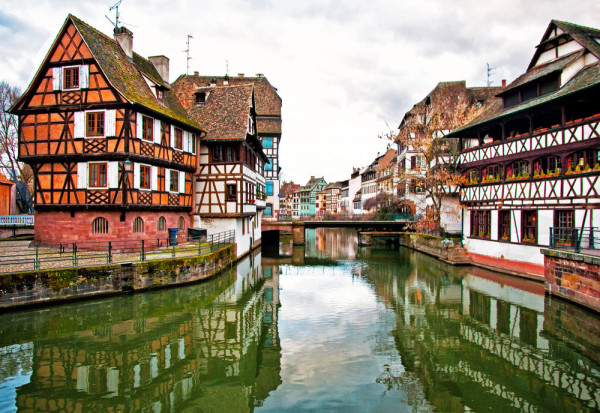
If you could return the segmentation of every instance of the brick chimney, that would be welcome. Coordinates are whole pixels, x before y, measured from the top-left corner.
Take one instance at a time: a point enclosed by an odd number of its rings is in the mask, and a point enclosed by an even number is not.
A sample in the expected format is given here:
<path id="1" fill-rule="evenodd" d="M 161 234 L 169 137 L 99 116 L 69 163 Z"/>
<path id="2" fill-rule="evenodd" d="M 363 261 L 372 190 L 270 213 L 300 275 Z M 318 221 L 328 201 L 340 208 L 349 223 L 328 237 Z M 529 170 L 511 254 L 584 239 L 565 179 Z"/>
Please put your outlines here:
<path id="1" fill-rule="evenodd" d="M 133 33 L 124 27 L 115 27 L 114 32 L 114 37 L 128 58 L 132 60 L 133 46 L 132 48 L 133 37 Z"/>
<path id="2" fill-rule="evenodd" d="M 155 67 L 162 79 L 165 83 L 169 84 L 169 59 L 163 55 L 157 56 L 152 56 L 147 59 L 155 66 Z"/>
<path id="3" fill-rule="evenodd" d="M 238 73 L 238 77 L 243 78 L 244 78 L 245 74 L 243 73 Z"/>
<path id="4" fill-rule="evenodd" d="M 502 82 L 502 88 L 505 88 L 507 83 L 506 79 L 503 79 Z"/>

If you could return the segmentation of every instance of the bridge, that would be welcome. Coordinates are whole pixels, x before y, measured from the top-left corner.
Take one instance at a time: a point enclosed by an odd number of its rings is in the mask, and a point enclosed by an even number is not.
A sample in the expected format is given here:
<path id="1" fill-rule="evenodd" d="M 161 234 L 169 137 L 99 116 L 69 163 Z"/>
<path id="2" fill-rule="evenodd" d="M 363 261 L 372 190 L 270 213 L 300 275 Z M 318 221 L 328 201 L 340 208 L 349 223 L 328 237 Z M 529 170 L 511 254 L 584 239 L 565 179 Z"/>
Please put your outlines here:
<path id="1" fill-rule="evenodd" d="M 305 241 L 305 229 L 310 228 L 351 228 L 363 231 L 392 232 L 401 232 L 409 230 L 412 221 L 406 220 L 384 221 L 360 221 L 356 220 L 342 221 L 327 221 L 315 220 L 313 221 L 307 221 L 269 222 L 263 221 L 262 226 L 262 231 L 263 237 L 278 237 L 279 232 L 283 231 L 292 233 L 293 243 L 296 245 L 304 245 Z"/>
<path id="2" fill-rule="evenodd" d="M 2 229 L 12 229 L 12 236 L 15 237 L 17 229 L 33 229 L 34 227 L 35 219 L 34 215 L 0 215 L 0 234 L 2 231 Z"/>

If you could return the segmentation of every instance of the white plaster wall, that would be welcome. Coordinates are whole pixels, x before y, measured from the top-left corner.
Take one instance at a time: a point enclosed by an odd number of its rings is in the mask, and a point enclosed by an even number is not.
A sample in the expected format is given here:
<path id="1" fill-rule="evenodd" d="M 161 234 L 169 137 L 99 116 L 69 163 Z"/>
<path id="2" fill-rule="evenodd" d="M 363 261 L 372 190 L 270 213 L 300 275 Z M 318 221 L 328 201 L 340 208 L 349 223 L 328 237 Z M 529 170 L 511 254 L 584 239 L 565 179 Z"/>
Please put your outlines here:
<path id="1" fill-rule="evenodd" d="M 491 226 L 490 231 L 490 235 L 492 240 L 498 240 L 499 236 L 498 231 L 498 223 L 499 225 L 498 219 L 499 213 L 498 215 L 498 210 L 492 210 L 491 213 L 491 220 L 490 224 Z"/>
<path id="2" fill-rule="evenodd" d="M 350 198 L 349 211 L 352 213 L 360 213 L 360 211 L 355 211 L 354 209 L 354 205 L 353 201 L 357 192 L 361 189 L 361 182 L 360 175 L 355 178 L 349 180 L 349 200 Z"/>
<path id="3" fill-rule="evenodd" d="M 573 40 L 558 46 L 558 56 L 561 57 L 576 51 L 583 49 L 583 47 L 577 42 Z"/>
<path id="4" fill-rule="evenodd" d="M 446 196 L 442 200 L 440 219 L 441 226 L 445 229 L 446 232 L 453 233 L 460 233 L 461 229 L 462 221 L 461 217 L 462 209 L 459 200 L 458 196 Z"/>
<path id="5" fill-rule="evenodd" d="M 465 238 L 464 245 L 468 252 L 497 258 L 501 258 L 509 260 L 525 262 L 540 265 L 544 265 L 544 257 L 540 252 L 540 247 L 522 244 L 518 244 L 504 243 L 495 241 L 470 238 Z"/>
<path id="6" fill-rule="evenodd" d="M 538 210 L 538 244 L 548 246 L 550 239 L 550 229 L 553 225 L 554 215 L 554 210 Z"/>
<path id="7" fill-rule="evenodd" d="M 513 242 L 520 242 L 521 240 L 521 234 L 520 236 L 521 228 L 521 211 L 519 210 L 512 210 L 510 214 L 511 216 L 511 237 L 510 241 Z"/>
<path id="8" fill-rule="evenodd" d="M 237 245 L 237 256 L 239 257 L 250 251 L 250 238 L 252 234 L 252 228 L 243 235 L 242 226 L 242 218 L 207 218 L 205 219 L 201 219 L 199 227 L 207 229 L 207 235 L 211 235 L 231 230 L 235 230 L 235 241 Z"/>

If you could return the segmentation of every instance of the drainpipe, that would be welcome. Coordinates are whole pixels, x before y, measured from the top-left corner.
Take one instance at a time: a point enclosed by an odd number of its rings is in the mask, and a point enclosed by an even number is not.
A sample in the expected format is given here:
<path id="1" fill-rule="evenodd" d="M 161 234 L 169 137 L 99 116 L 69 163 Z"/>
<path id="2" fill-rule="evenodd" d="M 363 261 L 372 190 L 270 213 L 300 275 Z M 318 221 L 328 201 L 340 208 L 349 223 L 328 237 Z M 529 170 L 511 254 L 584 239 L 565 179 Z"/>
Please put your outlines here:
<path id="1" fill-rule="evenodd" d="M 191 188 L 191 200 L 192 210 L 190 214 L 192 218 L 192 227 L 193 225 L 193 217 L 197 211 L 195 203 L 196 201 L 196 181 L 195 183 L 196 177 L 200 172 L 200 140 L 207 135 L 204 131 L 199 134 L 198 139 L 196 139 L 196 170 L 192 173 Z"/>
<path id="2" fill-rule="evenodd" d="M 464 247 L 464 208 L 461 208 L 461 230 L 462 234 L 461 239 L 461 247 Z"/>

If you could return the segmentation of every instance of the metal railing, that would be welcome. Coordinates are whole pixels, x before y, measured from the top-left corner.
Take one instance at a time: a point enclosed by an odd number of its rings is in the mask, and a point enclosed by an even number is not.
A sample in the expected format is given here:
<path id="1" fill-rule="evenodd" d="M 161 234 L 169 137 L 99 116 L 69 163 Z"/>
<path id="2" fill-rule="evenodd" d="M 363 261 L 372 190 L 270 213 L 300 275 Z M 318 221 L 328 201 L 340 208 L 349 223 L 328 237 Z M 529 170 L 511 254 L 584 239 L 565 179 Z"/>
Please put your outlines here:
<path id="1" fill-rule="evenodd" d="M 327 213 L 323 214 L 317 214 L 314 216 L 304 216 L 298 217 L 287 214 L 279 214 L 278 221 L 282 222 L 297 221 L 329 221 L 327 220 L 336 221 L 415 221 L 415 216 L 411 214 L 387 213 L 373 212 L 366 214 L 351 214 L 347 213 L 331 214 Z"/>
<path id="2" fill-rule="evenodd" d="M 11 245 L 2 245 L 0 253 L 0 273 L 57 268 L 126 263 L 153 260 L 196 256 L 206 254 L 235 243 L 235 231 L 231 230 L 210 235 L 203 241 L 189 237 L 178 240 L 178 245 L 171 245 L 168 239 L 145 239 L 141 240 L 67 243 L 53 244 L 29 247 L 29 242 L 15 242 Z"/>
<path id="3" fill-rule="evenodd" d="M 600 228 L 598 227 L 577 228 L 573 227 L 550 227 L 550 248 L 559 249 L 570 249 L 577 253 L 583 250 L 597 250 L 600 246 Z"/>
<path id="4" fill-rule="evenodd" d="M 34 226 L 35 218 L 34 220 L 34 215 L 5 215 L 0 217 L 0 226 Z"/>

